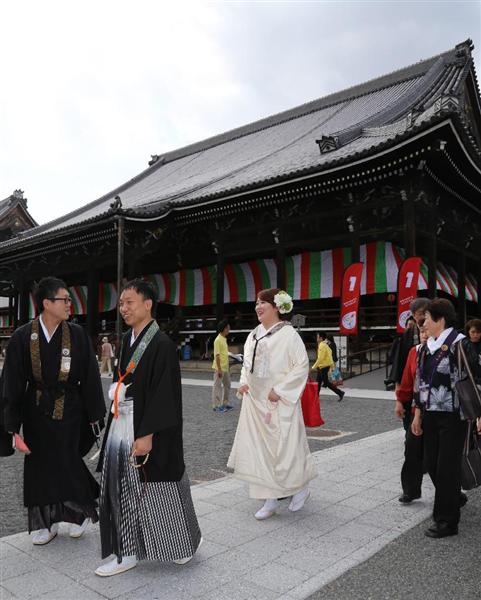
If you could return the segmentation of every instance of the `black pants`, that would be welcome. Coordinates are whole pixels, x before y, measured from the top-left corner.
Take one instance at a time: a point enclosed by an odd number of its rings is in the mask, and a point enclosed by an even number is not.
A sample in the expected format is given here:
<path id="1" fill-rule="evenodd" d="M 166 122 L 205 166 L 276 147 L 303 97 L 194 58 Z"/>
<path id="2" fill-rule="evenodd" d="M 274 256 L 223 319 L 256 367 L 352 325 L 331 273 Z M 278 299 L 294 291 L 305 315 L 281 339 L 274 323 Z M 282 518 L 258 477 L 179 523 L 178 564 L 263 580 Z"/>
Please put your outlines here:
<path id="1" fill-rule="evenodd" d="M 460 516 L 461 468 L 461 459 L 467 428 L 467 423 L 461 420 L 458 412 L 424 411 L 423 419 L 424 443 L 424 459 L 426 468 L 435 486 L 435 496 L 433 514 L 434 522 L 445 522 L 452 527 L 457 526 Z"/>
<path id="2" fill-rule="evenodd" d="M 320 393 L 322 385 L 323 385 L 334 392 L 340 397 L 344 396 L 341 391 L 329 381 L 328 375 L 329 371 L 329 367 L 324 368 L 318 369 L 317 379 L 318 387 L 318 393 Z"/>
<path id="3" fill-rule="evenodd" d="M 402 489 L 404 493 L 412 498 L 421 497 L 421 488 L 423 476 L 423 444 L 424 446 L 423 436 L 415 436 L 412 432 L 410 427 L 412 419 L 412 415 L 409 406 L 407 406 L 403 420 L 403 425 L 406 431 L 404 456 L 405 458 L 401 472 L 401 479 Z"/>

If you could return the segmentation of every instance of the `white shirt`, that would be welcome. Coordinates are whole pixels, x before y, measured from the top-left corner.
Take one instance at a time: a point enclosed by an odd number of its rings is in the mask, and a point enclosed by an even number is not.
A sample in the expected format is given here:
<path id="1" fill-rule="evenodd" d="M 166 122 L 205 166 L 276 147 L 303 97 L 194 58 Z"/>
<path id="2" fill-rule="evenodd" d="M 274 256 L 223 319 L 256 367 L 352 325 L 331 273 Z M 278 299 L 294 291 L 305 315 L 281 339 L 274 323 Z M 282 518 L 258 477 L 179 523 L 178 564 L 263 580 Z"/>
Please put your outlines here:
<path id="1" fill-rule="evenodd" d="M 41 326 L 46 339 L 48 344 L 50 342 L 57 329 L 59 325 L 58 323 L 51 335 L 49 333 L 42 319 L 42 315 L 40 315 L 39 320 Z"/>

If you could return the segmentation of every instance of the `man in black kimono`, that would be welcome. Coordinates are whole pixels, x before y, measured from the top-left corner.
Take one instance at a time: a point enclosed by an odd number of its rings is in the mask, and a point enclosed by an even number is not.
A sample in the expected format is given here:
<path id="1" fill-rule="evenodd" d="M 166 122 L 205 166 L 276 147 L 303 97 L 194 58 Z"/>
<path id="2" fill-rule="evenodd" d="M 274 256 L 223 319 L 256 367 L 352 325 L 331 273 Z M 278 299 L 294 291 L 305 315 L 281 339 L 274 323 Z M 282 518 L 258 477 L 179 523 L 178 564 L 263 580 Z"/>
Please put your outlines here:
<path id="1" fill-rule="evenodd" d="M 96 503 L 99 493 L 99 486 L 88 470 L 82 458 L 90 449 L 96 439 L 92 425 L 98 429 L 106 412 L 98 366 L 90 341 L 81 327 L 67 322 L 70 315 L 71 300 L 64 281 L 49 276 L 40 281 L 35 296 L 39 317 L 15 331 L 8 345 L 3 373 L 3 385 L 2 403 L 5 431 L 13 433 L 16 448 L 25 454 L 24 473 L 24 502 L 28 510 L 28 528 L 35 545 L 43 545 L 51 541 L 57 534 L 59 522 L 70 522 L 70 537 L 81 537 L 90 520 L 97 521 Z M 19 433 L 22 427 L 23 439 Z"/>
<path id="2" fill-rule="evenodd" d="M 185 469 L 183 454 L 181 376 L 175 345 L 159 328 L 152 316 L 155 297 L 152 287 L 146 281 L 134 280 L 126 284 L 120 297 L 120 312 L 129 329 L 123 338 L 115 377 L 109 395 L 113 401 L 98 470 L 102 470 L 100 506 L 100 524 L 102 559 L 115 554 L 114 558 L 100 566 L 95 572 L 100 576 L 111 576 L 135 567 L 138 560 L 156 560 L 183 564 L 193 557 L 201 541 L 201 536 L 192 501 L 189 481 Z"/>

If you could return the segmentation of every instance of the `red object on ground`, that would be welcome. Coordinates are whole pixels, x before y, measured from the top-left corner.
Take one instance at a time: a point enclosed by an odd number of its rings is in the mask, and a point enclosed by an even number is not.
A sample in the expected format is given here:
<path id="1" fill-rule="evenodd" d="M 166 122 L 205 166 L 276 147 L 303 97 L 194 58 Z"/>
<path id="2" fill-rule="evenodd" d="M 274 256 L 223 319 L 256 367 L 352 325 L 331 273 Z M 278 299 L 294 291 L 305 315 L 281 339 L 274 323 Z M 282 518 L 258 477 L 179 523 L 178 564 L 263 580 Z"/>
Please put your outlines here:
<path id="1" fill-rule="evenodd" d="M 301 397 L 301 403 L 305 427 L 318 427 L 324 424 L 324 420 L 322 418 L 320 408 L 320 402 L 318 392 L 318 386 L 316 382 L 307 382 L 306 386 Z"/>

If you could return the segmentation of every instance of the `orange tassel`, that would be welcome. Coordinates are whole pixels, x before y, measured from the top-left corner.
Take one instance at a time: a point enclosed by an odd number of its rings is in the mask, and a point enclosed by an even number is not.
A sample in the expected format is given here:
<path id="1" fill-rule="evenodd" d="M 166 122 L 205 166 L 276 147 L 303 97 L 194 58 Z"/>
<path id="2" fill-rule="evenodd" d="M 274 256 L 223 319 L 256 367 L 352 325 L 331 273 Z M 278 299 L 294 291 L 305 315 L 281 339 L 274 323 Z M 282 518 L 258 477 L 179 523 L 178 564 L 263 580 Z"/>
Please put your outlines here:
<path id="1" fill-rule="evenodd" d="M 122 376 L 119 368 L 119 378 L 116 387 L 114 391 L 114 413 L 113 415 L 117 420 L 118 416 L 118 394 L 120 387 L 120 385 L 124 380 L 135 368 L 134 362 L 130 362 L 124 375 Z"/>

